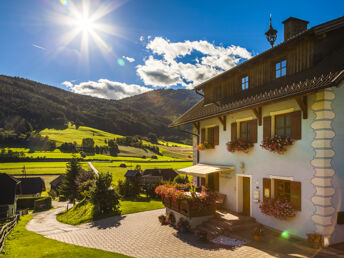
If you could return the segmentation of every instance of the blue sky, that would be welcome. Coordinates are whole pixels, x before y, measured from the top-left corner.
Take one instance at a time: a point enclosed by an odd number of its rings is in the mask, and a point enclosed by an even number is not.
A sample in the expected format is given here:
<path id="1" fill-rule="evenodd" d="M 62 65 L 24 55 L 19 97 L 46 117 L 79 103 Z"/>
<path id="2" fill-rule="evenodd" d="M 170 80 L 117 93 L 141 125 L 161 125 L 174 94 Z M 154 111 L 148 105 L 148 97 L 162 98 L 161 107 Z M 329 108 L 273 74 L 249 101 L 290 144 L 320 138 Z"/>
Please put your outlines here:
<path id="1" fill-rule="evenodd" d="M 269 13 L 272 13 L 273 27 L 279 31 L 277 43 L 283 41 L 283 26 L 281 22 L 291 16 L 310 21 L 310 27 L 344 15 L 344 1 L 256 1 L 156 0 L 107 1 L 93 0 L 87 5 L 88 1 L 54 0 L 12 0 L 0 2 L 0 29 L 1 35 L 0 74 L 23 77 L 83 94 L 116 99 L 144 92 L 148 89 L 157 88 L 191 88 L 201 82 L 269 48 L 264 33 L 268 28 Z M 104 16 L 92 22 L 92 29 L 101 40 L 94 40 L 89 29 L 83 30 L 68 44 L 64 40 L 69 33 L 82 29 L 74 13 L 84 14 L 83 5 L 88 7 L 90 18 L 99 9 Z M 87 51 L 81 45 L 83 35 L 89 38 Z"/>

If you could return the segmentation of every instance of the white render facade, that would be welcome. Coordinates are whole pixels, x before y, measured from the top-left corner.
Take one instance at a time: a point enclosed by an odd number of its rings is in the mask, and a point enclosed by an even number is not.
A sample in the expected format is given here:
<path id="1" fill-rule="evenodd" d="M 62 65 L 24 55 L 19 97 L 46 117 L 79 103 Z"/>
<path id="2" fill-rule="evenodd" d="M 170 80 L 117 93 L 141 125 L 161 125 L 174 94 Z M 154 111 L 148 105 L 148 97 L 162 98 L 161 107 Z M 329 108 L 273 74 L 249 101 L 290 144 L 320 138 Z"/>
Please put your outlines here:
<path id="1" fill-rule="evenodd" d="M 203 128 L 219 126 L 219 144 L 213 149 L 207 149 L 199 152 L 199 163 L 204 164 L 231 166 L 235 168 L 232 172 L 220 173 L 219 178 L 219 192 L 226 195 L 225 207 L 230 210 L 238 212 L 243 212 L 243 179 L 247 177 L 250 181 L 250 215 L 262 224 L 283 231 L 287 231 L 291 234 L 305 239 L 307 233 L 319 233 L 325 237 L 323 244 L 327 245 L 344 241 L 344 225 L 338 224 L 337 219 L 338 212 L 344 211 L 344 161 L 341 160 L 344 155 L 344 107 L 341 103 L 344 99 L 344 82 L 340 86 L 321 90 L 307 96 L 308 118 L 301 120 L 301 139 L 296 141 L 282 154 L 273 153 L 260 147 L 263 137 L 263 125 L 257 127 L 257 141 L 248 153 L 240 152 L 231 153 L 227 149 L 226 143 L 231 139 L 231 123 L 257 119 L 250 109 L 226 115 L 226 131 L 217 117 L 201 120 L 199 126 Z M 285 220 L 280 220 L 262 213 L 259 207 L 263 199 L 263 178 L 271 179 L 271 197 L 274 198 L 274 180 L 281 180 L 301 182 L 301 210 L 296 212 L 296 216 Z M 294 98 L 262 106 L 262 117 L 271 116 L 271 132 L 274 136 L 274 116 L 301 110 Z M 194 137 L 194 163 L 197 164 L 197 137 Z M 198 132 L 194 126 L 194 134 Z M 194 184 L 198 179 L 194 177 Z"/>

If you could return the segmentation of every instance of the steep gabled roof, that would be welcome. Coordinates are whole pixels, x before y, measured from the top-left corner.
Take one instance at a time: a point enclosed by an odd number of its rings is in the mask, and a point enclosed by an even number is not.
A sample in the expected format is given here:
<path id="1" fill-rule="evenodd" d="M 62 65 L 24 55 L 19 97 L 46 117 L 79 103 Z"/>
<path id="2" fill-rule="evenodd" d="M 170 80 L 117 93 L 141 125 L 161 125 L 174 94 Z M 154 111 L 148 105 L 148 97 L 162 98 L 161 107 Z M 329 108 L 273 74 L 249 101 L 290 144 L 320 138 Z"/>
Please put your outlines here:
<path id="1" fill-rule="evenodd" d="M 174 179 L 178 174 L 174 169 L 145 169 L 142 175 L 145 176 L 160 176 L 166 181 L 170 181 Z"/>
<path id="2" fill-rule="evenodd" d="M 40 193 L 45 190 L 45 184 L 42 178 L 40 177 L 29 177 L 27 178 L 19 178 L 17 179 L 21 182 L 22 194 L 35 194 Z"/>
<path id="3" fill-rule="evenodd" d="M 171 124 L 168 127 L 174 127 L 187 124 L 209 118 L 239 111 L 245 109 L 292 97 L 309 93 L 329 87 L 336 86 L 344 79 L 344 46 L 326 57 L 315 66 L 309 69 L 271 81 L 259 87 L 249 89 L 241 92 L 219 102 L 205 105 L 203 99 Z M 329 31 L 344 26 L 344 17 L 314 27 L 299 34 L 311 33 L 307 31 L 317 33 Z M 270 53 L 271 49 L 259 55 L 260 56 Z M 241 66 L 248 62 L 250 63 L 253 58 L 240 65 Z M 291 39 L 281 44 L 287 44 Z M 199 88 L 207 82 L 206 82 L 195 88 Z M 296 35 L 294 38 L 300 36 Z M 223 74 L 216 77 L 222 76 Z M 232 70 L 237 68 L 232 68 Z"/>
<path id="4" fill-rule="evenodd" d="M 125 177 L 132 177 L 141 176 L 140 171 L 136 170 L 128 170 L 125 175 Z"/>
<path id="5" fill-rule="evenodd" d="M 51 180 L 50 184 L 52 188 L 57 187 L 62 181 L 64 177 L 64 175 L 60 175 L 52 181 Z"/>

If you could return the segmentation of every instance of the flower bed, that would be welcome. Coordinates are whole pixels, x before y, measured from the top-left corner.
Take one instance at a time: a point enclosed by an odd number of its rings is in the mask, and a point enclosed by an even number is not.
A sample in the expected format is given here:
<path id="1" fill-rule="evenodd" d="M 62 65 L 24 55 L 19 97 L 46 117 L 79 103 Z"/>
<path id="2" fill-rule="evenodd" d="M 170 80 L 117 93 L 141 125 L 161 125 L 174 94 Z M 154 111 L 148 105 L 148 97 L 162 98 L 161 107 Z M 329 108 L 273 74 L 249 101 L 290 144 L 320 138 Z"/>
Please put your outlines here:
<path id="1" fill-rule="evenodd" d="M 249 142 L 245 142 L 240 140 L 235 140 L 226 143 L 227 147 L 227 150 L 230 152 L 234 152 L 238 151 L 247 153 L 252 146 L 253 148 L 253 144 Z"/>
<path id="2" fill-rule="evenodd" d="M 269 199 L 264 201 L 263 202 L 259 207 L 261 210 L 261 212 L 269 216 L 273 216 L 278 219 L 282 220 L 286 220 L 287 218 L 294 217 L 296 214 L 290 202 L 285 201 L 285 202 L 280 201 L 280 200 Z"/>
<path id="3" fill-rule="evenodd" d="M 294 141 L 295 140 L 289 137 L 283 137 L 275 135 L 275 136 L 268 138 L 263 139 L 263 140 L 260 146 L 265 149 L 270 151 L 271 152 L 275 152 L 281 154 L 285 152 L 286 150 L 286 146 L 292 145 Z"/>
<path id="4" fill-rule="evenodd" d="M 176 211 L 188 217 L 196 217 L 212 215 L 215 213 L 216 207 L 216 197 L 215 193 L 206 191 L 205 187 L 202 192 L 196 193 L 193 188 L 188 184 L 184 185 L 184 187 L 180 184 L 170 185 L 164 185 L 158 186 L 155 190 L 156 194 L 160 195 L 163 202 L 166 207 Z M 179 190 L 183 188 L 191 190 L 189 193 L 189 191 Z"/>

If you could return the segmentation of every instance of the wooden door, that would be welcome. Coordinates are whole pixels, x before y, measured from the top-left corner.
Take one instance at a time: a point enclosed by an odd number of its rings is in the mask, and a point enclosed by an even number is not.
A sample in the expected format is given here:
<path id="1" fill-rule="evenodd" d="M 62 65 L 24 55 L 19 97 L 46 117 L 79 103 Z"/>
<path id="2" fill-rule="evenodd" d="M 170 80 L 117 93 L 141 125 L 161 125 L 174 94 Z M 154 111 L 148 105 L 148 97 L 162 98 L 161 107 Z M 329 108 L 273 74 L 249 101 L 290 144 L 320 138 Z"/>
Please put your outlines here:
<path id="1" fill-rule="evenodd" d="M 243 214 L 249 216 L 250 216 L 250 178 L 248 177 L 243 177 Z"/>
<path id="2" fill-rule="evenodd" d="M 219 173 L 212 173 L 208 175 L 208 188 L 213 191 L 219 191 Z"/>

